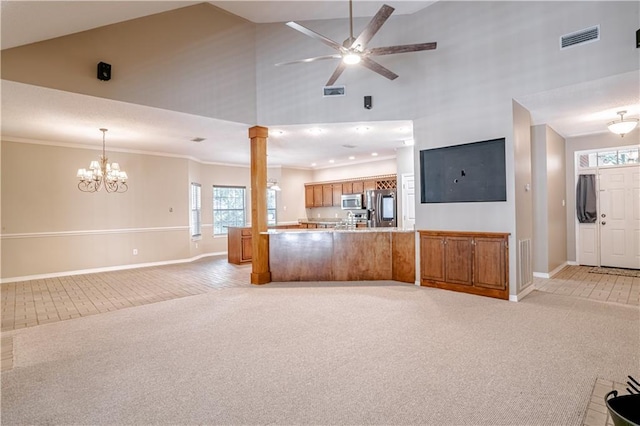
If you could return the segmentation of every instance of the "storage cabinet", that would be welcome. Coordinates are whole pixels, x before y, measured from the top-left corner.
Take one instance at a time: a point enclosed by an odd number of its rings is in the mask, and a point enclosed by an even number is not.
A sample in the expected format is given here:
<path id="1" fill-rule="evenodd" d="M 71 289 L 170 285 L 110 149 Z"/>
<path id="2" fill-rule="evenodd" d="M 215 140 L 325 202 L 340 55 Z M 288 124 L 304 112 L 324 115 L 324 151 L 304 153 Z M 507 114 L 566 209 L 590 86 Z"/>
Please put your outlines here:
<path id="1" fill-rule="evenodd" d="M 345 182 L 343 183 L 342 184 L 342 194 L 350 194 L 354 193 L 353 190 L 353 182 Z"/>
<path id="2" fill-rule="evenodd" d="M 446 289 L 505 299 L 509 297 L 508 280 L 508 233 L 449 232 L 445 231 L 420 231 L 420 243 L 421 285 Z"/>
<path id="3" fill-rule="evenodd" d="M 341 207 L 341 196 L 343 192 L 342 189 L 342 184 L 337 183 L 339 184 L 333 184 L 332 187 L 332 201 L 333 199 L 332 205 L 337 207 Z"/>
<path id="4" fill-rule="evenodd" d="M 323 186 L 321 185 L 314 185 L 313 188 L 313 206 L 316 207 L 322 207 L 323 205 Z"/>
<path id="5" fill-rule="evenodd" d="M 322 206 L 325 207 L 329 207 L 333 206 L 333 185 L 330 184 L 326 184 L 321 186 L 322 190 Z"/>
<path id="6" fill-rule="evenodd" d="M 312 185 L 305 185 L 305 208 L 309 208 L 314 207 L 314 186 Z"/>
<path id="7" fill-rule="evenodd" d="M 240 264 L 252 261 L 252 233 L 251 228 L 244 228 L 230 227 L 228 230 L 228 263 Z"/>
<path id="8" fill-rule="evenodd" d="M 356 181 L 352 183 L 352 192 L 350 193 L 364 193 L 364 181 Z"/>

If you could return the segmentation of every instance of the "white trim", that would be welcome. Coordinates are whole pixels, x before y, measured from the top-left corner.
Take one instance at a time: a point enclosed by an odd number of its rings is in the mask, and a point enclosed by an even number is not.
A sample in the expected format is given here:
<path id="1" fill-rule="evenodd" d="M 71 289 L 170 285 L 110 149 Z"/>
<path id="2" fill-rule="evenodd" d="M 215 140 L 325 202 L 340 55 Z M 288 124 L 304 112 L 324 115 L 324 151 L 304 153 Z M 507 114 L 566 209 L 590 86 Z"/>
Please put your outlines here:
<path id="1" fill-rule="evenodd" d="M 161 227 L 139 228 L 108 229 L 102 230 L 89 230 L 67 231 L 26 233 L 4 234 L 0 235 L 1 239 L 41 238 L 67 236 L 103 235 L 114 234 L 136 233 L 153 232 L 164 232 L 190 230 L 190 226 L 177 226 L 173 227 Z"/>
<path id="2" fill-rule="evenodd" d="M 509 295 L 509 301 L 513 302 L 517 302 L 521 300 L 534 290 L 534 284 L 532 283 L 519 293 L 520 294 L 514 295 Z"/>
<path id="3" fill-rule="evenodd" d="M 569 264 L 568 260 L 550 272 L 547 273 L 535 272 L 533 274 L 534 277 L 543 278 L 549 279 L 555 275 L 568 265 L 570 265 Z"/>
<path id="4" fill-rule="evenodd" d="M 185 259 L 134 264 L 105 267 L 71 271 L 67 271 L 52 273 L 15 277 L 4 278 L 0 279 L 0 284 L 50 278 L 105 272 L 124 270 L 146 267 L 159 266 L 192 262 L 200 259 L 206 257 L 222 255 L 226 255 L 228 252 L 215 252 L 213 253 L 207 253 Z"/>
<path id="5" fill-rule="evenodd" d="M 578 266 L 579 264 L 578 262 L 574 261 L 567 261 L 566 264 L 569 265 L 574 266 Z"/>
<path id="6" fill-rule="evenodd" d="M 414 284 L 414 285 L 419 286 L 421 285 L 420 281 L 418 280 L 416 280 Z"/>

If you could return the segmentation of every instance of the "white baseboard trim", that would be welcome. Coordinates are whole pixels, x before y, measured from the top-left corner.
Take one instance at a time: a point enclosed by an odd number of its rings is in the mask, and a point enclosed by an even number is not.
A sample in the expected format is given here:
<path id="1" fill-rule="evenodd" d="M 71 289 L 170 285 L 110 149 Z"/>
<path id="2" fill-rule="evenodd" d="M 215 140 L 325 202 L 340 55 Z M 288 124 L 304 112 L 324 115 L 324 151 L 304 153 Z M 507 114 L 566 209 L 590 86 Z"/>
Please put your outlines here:
<path id="1" fill-rule="evenodd" d="M 566 264 L 569 265 L 573 266 L 577 266 L 580 264 L 576 261 L 567 261 Z"/>
<path id="2" fill-rule="evenodd" d="M 417 280 L 417 282 L 416 280 L 414 284 L 417 286 L 420 286 L 421 284 L 419 280 Z"/>
<path id="3" fill-rule="evenodd" d="M 534 290 L 534 286 L 533 283 L 527 287 L 519 293 L 516 295 L 510 295 L 509 297 L 509 301 L 516 302 L 520 301 L 521 300 Z"/>
<path id="4" fill-rule="evenodd" d="M 565 267 L 571 264 L 567 261 L 562 264 L 550 272 L 548 273 L 534 272 L 533 275 L 535 277 L 548 279 L 552 277 L 558 273 Z"/>
<path id="5" fill-rule="evenodd" d="M 166 265 L 192 262 L 207 257 L 225 255 L 228 253 L 226 252 L 217 252 L 202 254 L 191 258 L 165 261 L 143 263 L 105 267 L 80 270 L 59 272 L 53 273 L 4 278 L 0 279 L 0 284 L 19 282 L 41 279 L 53 278 L 67 276 L 88 274 L 123 270 Z"/>

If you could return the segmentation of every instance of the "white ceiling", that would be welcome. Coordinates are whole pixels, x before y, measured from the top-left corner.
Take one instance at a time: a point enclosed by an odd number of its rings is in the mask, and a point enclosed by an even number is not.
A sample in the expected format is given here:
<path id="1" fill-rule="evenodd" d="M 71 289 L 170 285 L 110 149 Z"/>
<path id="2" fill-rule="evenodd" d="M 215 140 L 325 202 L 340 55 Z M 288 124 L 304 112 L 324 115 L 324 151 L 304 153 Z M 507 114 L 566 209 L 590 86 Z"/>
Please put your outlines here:
<path id="1" fill-rule="evenodd" d="M 249 164 L 247 123 L 232 123 L 219 120 L 6 81 L 2 81 L 2 137 L 11 140 L 46 141 L 72 144 L 101 146 L 100 127 L 108 127 L 107 148 L 153 152 L 187 156 L 208 162 Z M 380 157 L 393 156 L 404 140 L 412 138 L 412 125 L 410 121 L 349 123 L 313 125 L 325 129 L 321 135 L 311 136 L 306 125 L 272 127 L 269 142 L 269 164 L 293 167 L 327 167 L 332 158 L 336 165 L 371 159 L 371 152 L 378 151 Z M 198 3 L 191 1 L 3 1 L 1 5 L 2 49 L 47 39 Z M 531 111 L 534 124 L 548 124 L 565 137 L 606 131 L 606 123 L 616 118 L 616 110 L 627 109 L 632 118 L 640 113 L 640 91 L 637 73 L 629 73 L 516 99 Z M 347 0 L 331 1 L 264 1 L 215 1 L 211 3 L 254 22 L 284 22 L 290 20 L 328 19 L 348 16 Z M 412 13 L 429 5 L 433 1 L 385 1 L 396 8 L 396 14 Z M 384 2 L 355 0 L 354 16 L 372 16 Z M 365 138 L 354 132 L 357 126 L 370 128 Z M 189 141 L 194 137 L 205 137 L 205 141 L 198 143 Z M 276 136 L 275 130 L 285 131 L 281 137 Z M 344 144 L 353 144 L 355 148 L 344 148 Z M 301 139 L 318 143 L 300 143 Z M 350 155 L 356 156 L 356 160 L 347 160 Z M 136 117 L 135 123 L 129 117 Z"/>

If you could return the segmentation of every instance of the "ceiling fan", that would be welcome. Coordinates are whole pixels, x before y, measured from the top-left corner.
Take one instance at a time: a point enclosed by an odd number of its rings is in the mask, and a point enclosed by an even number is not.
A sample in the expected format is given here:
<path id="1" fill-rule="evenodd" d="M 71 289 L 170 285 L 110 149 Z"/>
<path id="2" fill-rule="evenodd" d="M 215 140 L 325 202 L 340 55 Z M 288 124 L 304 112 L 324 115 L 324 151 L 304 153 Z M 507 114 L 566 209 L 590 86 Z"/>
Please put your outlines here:
<path id="1" fill-rule="evenodd" d="M 330 86 L 334 84 L 345 69 L 348 64 L 359 64 L 391 80 L 397 79 L 398 75 L 376 62 L 370 57 L 377 56 L 436 49 L 437 43 L 433 42 L 413 44 L 382 47 L 366 48 L 367 44 L 379 30 L 395 9 L 388 5 L 384 4 L 356 39 L 353 35 L 353 23 L 352 0 L 349 0 L 349 17 L 350 31 L 349 36 L 342 45 L 293 21 L 287 23 L 286 25 L 333 48 L 339 52 L 335 54 L 315 57 L 288 62 L 279 63 L 275 66 L 317 61 L 328 59 L 343 59 L 325 85 Z"/>

